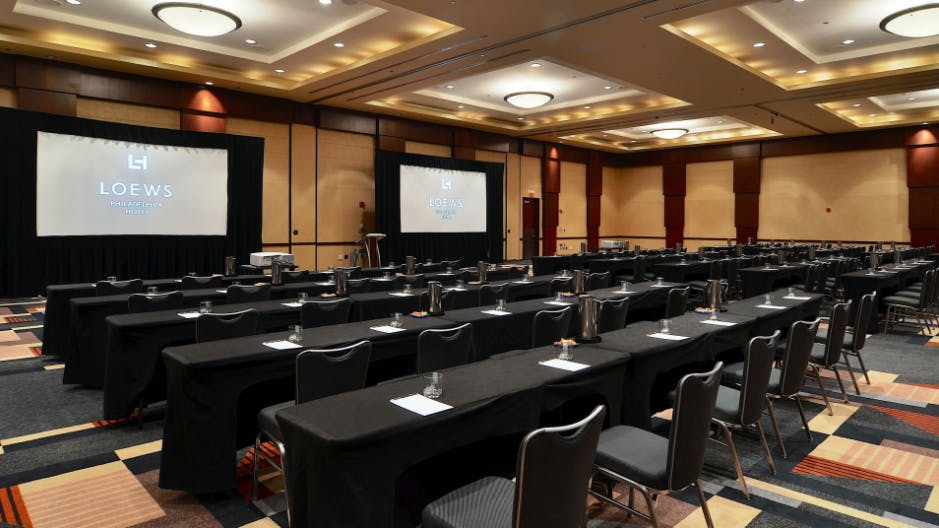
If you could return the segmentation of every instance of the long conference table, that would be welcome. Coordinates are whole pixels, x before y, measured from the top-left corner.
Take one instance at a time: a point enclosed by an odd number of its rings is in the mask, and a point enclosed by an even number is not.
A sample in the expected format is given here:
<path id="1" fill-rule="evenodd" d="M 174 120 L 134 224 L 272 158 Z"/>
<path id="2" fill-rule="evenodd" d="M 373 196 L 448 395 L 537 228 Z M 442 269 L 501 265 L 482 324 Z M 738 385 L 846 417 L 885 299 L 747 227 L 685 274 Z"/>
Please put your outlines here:
<path id="1" fill-rule="evenodd" d="M 691 368 L 701 368 L 727 351 L 744 346 L 748 337 L 788 327 L 793 321 L 817 316 L 823 295 L 805 294 L 789 300 L 780 290 L 772 307 L 761 306 L 762 299 L 749 299 L 735 303 L 720 318 L 725 324 L 707 324 L 705 316 L 689 312 L 672 320 L 672 338 L 653 337 L 658 328 L 655 322 L 642 322 L 603 335 L 600 344 L 582 344 L 574 350 L 574 361 L 587 366 L 573 373 L 540 364 L 557 351 L 552 346 L 504 354 L 444 371 L 444 393 L 439 401 L 453 408 L 425 417 L 393 405 L 390 400 L 421 392 L 423 379 L 411 378 L 328 397 L 278 411 L 277 418 L 286 441 L 286 484 L 290 499 L 290 515 L 293 526 L 366 526 L 378 528 L 407 524 L 423 504 L 409 504 L 395 492 L 399 477 L 411 467 L 431 459 L 442 465 L 447 459 L 439 456 L 487 438 L 521 433 L 539 427 L 542 414 L 564 404 L 568 395 L 598 397 L 621 412 L 609 415 L 610 422 L 647 426 L 650 414 L 658 409 L 650 389 L 656 379 L 672 377 Z M 449 468 L 441 466 L 434 471 L 446 473 Z"/>

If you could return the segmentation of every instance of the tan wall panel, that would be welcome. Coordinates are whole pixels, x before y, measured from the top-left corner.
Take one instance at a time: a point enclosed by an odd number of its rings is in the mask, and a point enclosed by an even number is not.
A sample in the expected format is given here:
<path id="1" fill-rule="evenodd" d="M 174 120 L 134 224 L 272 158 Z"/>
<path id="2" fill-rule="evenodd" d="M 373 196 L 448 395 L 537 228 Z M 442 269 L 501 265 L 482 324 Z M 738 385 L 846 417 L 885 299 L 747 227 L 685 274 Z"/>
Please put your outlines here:
<path id="1" fill-rule="evenodd" d="M 291 204 L 292 228 L 297 234 L 292 235 L 292 242 L 316 242 L 316 129 L 310 126 L 294 124 L 292 128 L 291 139 Z M 311 252 L 311 256 L 315 260 L 315 252 Z M 315 264 L 312 260 L 310 265 Z"/>
<path id="2" fill-rule="evenodd" d="M 685 225 L 684 237 L 699 237 L 728 238 L 737 236 L 734 219 L 735 197 L 733 190 L 733 160 L 702 163 L 689 163 L 686 167 Z M 687 241 L 689 249 L 692 241 Z"/>
<path id="3" fill-rule="evenodd" d="M 661 247 L 664 243 L 665 232 L 664 221 L 664 197 L 662 193 L 662 166 L 649 166 L 645 167 L 614 168 L 603 167 L 603 193 L 601 197 L 601 214 L 600 239 L 621 236 L 636 236 L 653 237 L 663 240 L 661 244 L 653 246 L 652 241 L 635 240 L 644 247 Z"/>
<path id="4" fill-rule="evenodd" d="M 349 262 L 347 257 L 349 253 L 359 248 L 359 246 L 342 244 L 344 245 L 316 246 L 318 268 L 322 270 L 328 269 L 329 267 L 346 266 Z"/>
<path id="5" fill-rule="evenodd" d="M 542 161 L 540 158 L 528 156 L 521 156 L 520 188 L 521 196 L 526 197 L 541 198 L 542 194 Z"/>
<path id="6" fill-rule="evenodd" d="M 120 123 L 171 129 L 180 129 L 180 112 L 176 110 L 136 105 L 84 98 L 78 98 L 76 112 L 78 117 Z"/>
<path id="7" fill-rule="evenodd" d="M 558 238 L 575 237 L 587 237 L 586 189 L 586 164 L 561 161 L 561 187 L 559 197 L 559 219 Z M 579 243 L 575 246 L 579 251 Z"/>
<path id="8" fill-rule="evenodd" d="M 16 92 L 14 89 L 6 88 L 0 88 L 0 107 L 13 108 L 17 108 L 17 101 Z"/>
<path id="9" fill-rule="evenodd" d="M 325 130 L 320 130 L 318 136 L 318 207 L 317 242 L 355 242 L 361 238 L 360 225 L 367 233 L 374 229 L 374 182 L 374 157 L 375 147 L 373 136 Z M 341 248 L 331 248 L 325 252 L 320 251 L 317 264 L 321 267 L 336 264 L 336 254 L 349 251 Z M 359 202 L 365 202 L 365 208 L 359 208 Z"/>
<path id="10" fill-rule="evenodd" d="M 505 213 L 505 232 L 505 259 L 517 259 L 521 258 L 521 188 L 521 157 L 517 154 L 508 154 L 506 168 Z"/>
<path id="11" fill-rule="evenodd" d="M 452 157 L 451 147 L 447 145 L 443 145 L 417 142 L 409 141 L 405 141 L 405 153 L 416 154 L 448 158 Z"/>
<path id="12" fill-rule="evenodd" d="M 769 158 L 763 160 L 760 202 L 759 239 L 838 240 L 887 240 L 908 241 L 910 236 L 908 224 L 909 191 L 906 185 L 906 158 L 904 149 L 876 150 Z"/>
<path id="13" fill-rule="evenodd" d="M 295 260 L 295 264 L 299 266 L 299 269 L 307 269 L 311 270 L 316 269 L 316 246 L 310 245 L 292 245 L 292 251 Z"/>
<path id="14" fill-rule="evenodd" d="M 264 152 L 262 218 L 262 243 L 284 243 L 289 241 L 289 203 L 290 129 L 289 125 L 252 120 L 229 118 L 226 123 L 226 131 L 231 134 L 261 137 L 265 139 Z"/>

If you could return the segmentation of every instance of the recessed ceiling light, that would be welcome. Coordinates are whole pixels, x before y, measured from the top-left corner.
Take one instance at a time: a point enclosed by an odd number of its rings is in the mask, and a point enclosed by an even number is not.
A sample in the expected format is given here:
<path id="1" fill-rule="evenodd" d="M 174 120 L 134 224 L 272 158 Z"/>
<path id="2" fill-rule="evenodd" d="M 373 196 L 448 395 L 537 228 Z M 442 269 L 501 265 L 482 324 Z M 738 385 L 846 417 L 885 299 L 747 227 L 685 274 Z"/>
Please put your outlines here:
<path id="1" fill-rule="evenodd" d="M 342 42 L 335 42 L 334 41 L 333 46 L 337 48 L 341 48 L 345 46 L 346 45 Z"/>
<path id="2" fill-rule="evenodd" d="M 609 85 L 607 85 L 603 87 L 605 90 L 612 90 L 613 88 L 613 86 Z"/>
<path id="3" fill-rule="evenodd" d="M 676 139 L 682 137 L 690 131 L 688 129 L 678 128 L 667 128 L 665 129 L 652 130 L 651 134 L 657 137 L 664 139 Z"/>
<path id="4" fill-rule="evenodd" d="M 156 48 L 157 46 L 156 44 L 152 43 L 147 43 L 146 42 L 145 47 L 150 48 Z"/>
<path id="5" fill-rule="evenodd" d="M 844 45 L 849 45 L 854 43 L 856 41 L 852 39 L 845 39 L 847 40 L 843 40 L 842 43 Z"/>
<path id="6" fill-rule="evenodd" d="M 763 42 L 757 42 L 753 44 L 753 47 L 760 48 L 760 47 L 764 47 L 766 44 Z"/>
<path id="7" fill-rule="evenodd" d="M 462 109 L 465 108 L 465 105 L 461 105 L 463 104 L 457 106 L 458 109 Z"/>
<path id="8" fill-rule="evenodd" d="M 275 69 L 274 72 L 280 74 L 285 73 L 285 70 L 283 69 Z"/>
<path id="9" fill-rule="evenodd" d="M 81 5 L 81 1 L 79 0 L 66 0 L 67 3 L 73 5 Z"/>
<path id="10" fill-rule="evenodd" d="M 249 38 L 250 39 L 245 39 L 245 43 L 251 45 L 257 44 L 257 42 L 255 39 L 251 39 Z"/>
<path id="11" fill-rule="evenodd" d="M 167 2 L 156 4 L 151 10 L 153 15 L 177 31 L 192 35 L 206 37 L 213 37 L 227 34 L 241 27 L 242 22 L 236 15 L 221 9 L 201 4 L 184 2 Z"/>
<path id="12" fill-rule="evenodd" d="M 540 63 L 535 62 L 530 64 L 530 67 L 534 68 L 538 68 L 542 67 L 542 64 Z"/>
<path id="13" fill-rule="evenodd" d="M 590 109 L 593 107 L 590 105 L 584 105 L 583 108 L 586 109 Z"/>
<path id="14" fill-rule="evenodd" d="M 804 69 L 801 69 L 796 71 L 797 74 L 803 74 L 807 73 L 808 70 Z"/>
<path id="15" fill-rule="evenodd" d="M 916 38 L 939 35 L 939 3 L 930 3 L 898 11 L 884 18 L 880 24 L 880 29 L 886 32 L 903 37 Z"/>
<path id="16" fill-rule="evenodd" d="M 806 0 L 793 0 L 797 3 L 802 3 Z"/>
<path id="17" fill-rule="evenodd" d="M 861 103 L 855 103 L 851 105 L 852 107 L 857 108 L 862 106 Z"/>
<path id="18" fill-rule="evenodd" d="M 545 105 L 553 99 L 555 95 L 545 92 L 533 92 L 519 92 L 508 94 L 503 98 L 506 102 L 513 106 L 526 109 L 535 108 Z"/>
<path id="19" fill-rule="evenodd" d="M 215 84 L 214 83 L 213 81 L 205 81 L 205 83 L 203 84 L 211 86 Z"/>
<path id="20" fill-rule="evenodd" d="M 637 140 L 631 140 L 631 143 L 637 143 Z"/>
<path id="21" fill-rule="evenodd" d="M 455 87 L 454 85 L 450 84 L 449 84 L 445 86 L 448 89 L 454 89 Z"/>
<path id="22" fill-rule="evenodd" d="M 928 125 L 930 123 L 926 122 L 924 122 L 920 124 L 924 125 Z"/>
<path id="23" fill-rule="evenodd" d="M 522 121 L 526 118 L 522 117 L 517 117 L 516 119 L 519 121 Z"/>
<path id="24" fill-rule="evenodd" d="M 918 98 L 911 96 L 906 98 L 908 99 L 906 100 L 910 101 L 914 101 Z"/>
<path id="25" fill-rule="evenodd" d="M 330 5 L 332 4 L 332 0 L 319 0 L 319 3 L 322 5 Z"/>
<path id="26" fill-rule="evenodd" d="M 869 115 L 869 117 L 874 117 L 878 115 L 875 113 L 871 113 L 867 115 Z"/>

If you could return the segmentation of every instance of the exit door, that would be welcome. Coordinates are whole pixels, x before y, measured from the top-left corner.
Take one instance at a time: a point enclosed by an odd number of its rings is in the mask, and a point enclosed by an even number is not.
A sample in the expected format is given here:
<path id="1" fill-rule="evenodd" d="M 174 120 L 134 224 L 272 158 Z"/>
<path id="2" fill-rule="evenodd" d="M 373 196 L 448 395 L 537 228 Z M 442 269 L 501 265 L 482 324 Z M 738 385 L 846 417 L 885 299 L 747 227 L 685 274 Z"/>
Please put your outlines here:
<path id="1" fill-rule="evenodd" d="M 540 200 L 536 198 L 523 198 L 522 211 L 522 258 L 527 259 L 539 254 L 540 222 Z"/>

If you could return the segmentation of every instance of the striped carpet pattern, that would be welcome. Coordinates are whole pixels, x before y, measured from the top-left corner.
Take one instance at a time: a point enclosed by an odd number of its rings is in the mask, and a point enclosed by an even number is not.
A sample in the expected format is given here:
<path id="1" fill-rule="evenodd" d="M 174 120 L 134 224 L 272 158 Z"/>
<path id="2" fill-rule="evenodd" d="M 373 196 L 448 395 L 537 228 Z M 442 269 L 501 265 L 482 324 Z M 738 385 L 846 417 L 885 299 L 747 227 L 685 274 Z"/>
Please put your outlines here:
<path id="1" fill-rule="evenodd" d="M 832 416 L 823 405 L 817 385 L 807 384 L 804 395 L 813 441 L 806 439 L 794 404 L 778 402 L 777 413 L 790 458 L 782 458 L 767 418 L 764 422 L 778 471 L 771 474 L 755 434 L 745 433 L 734 435 L 752 498 L 744 499 L 725 446 L 709 445 L 702 483 L 717 528 L 833 527 L 939 527 L 939 349 L 928 345 L 932 336 L 909 334 L 873 335 L 863 353 L 870 370 L 870 385 L 859 375 L 860 395 L 854 393 L 848 379 L 849 402 L 844 404 L 832 374 L 824 372 L 823 383 L 832 403 Z M 160 412 L 149 412 L 141 427 L 136 419 L 101 421 L 101 391 L 62 386 L 60 364 L 41 355 L 41 328 L 28 328 L 42 323 L 42 300 L 0 302 L 0 424 L 0 527 L 110 528 L 217 527 L 269 528 L 287 525 L 282 477 L 262 459 L 259 501 L 250 501 L 254 446 L 246 446 L 232 461 L 238 488 L 228 493 L 197 496 L 158 488 L 162 419 Z M 694 528 L 705 526 L 695 491 L 687 490 L 659 498 L 657 510 L 661 527 Z M 646 525 L 610 506 L 588 498 L 588 528 Z M 656 418 L 657 431 L 667 428 L 668 412 Z M 629 491 L 620 485 L 613 493 L 626 501 Z M 261 449 L 276 459 L 276 447 L 265 443 Z M 21 355 L 5 354 L 15 348 Z"/>

